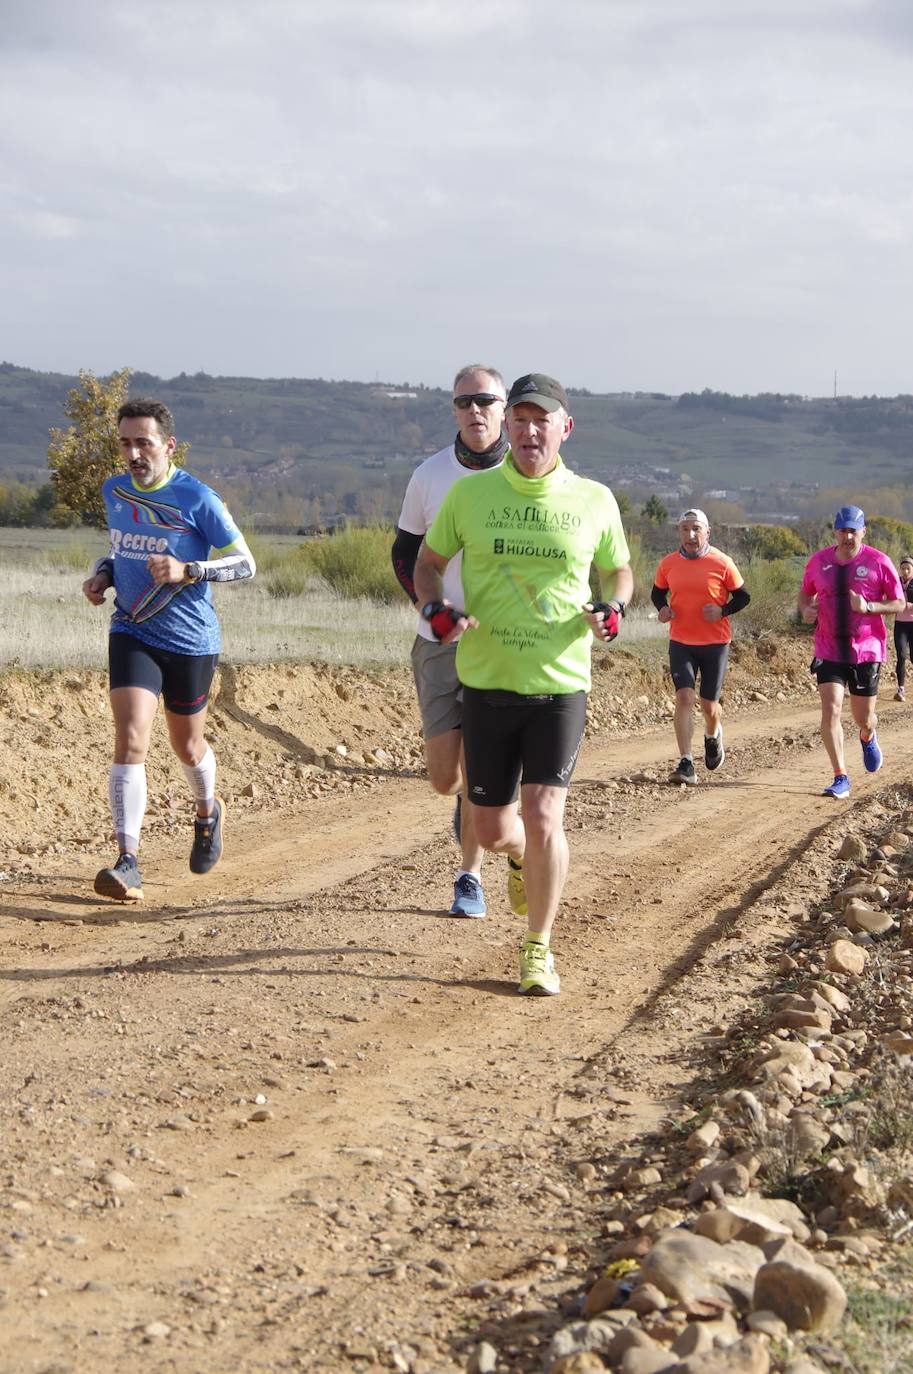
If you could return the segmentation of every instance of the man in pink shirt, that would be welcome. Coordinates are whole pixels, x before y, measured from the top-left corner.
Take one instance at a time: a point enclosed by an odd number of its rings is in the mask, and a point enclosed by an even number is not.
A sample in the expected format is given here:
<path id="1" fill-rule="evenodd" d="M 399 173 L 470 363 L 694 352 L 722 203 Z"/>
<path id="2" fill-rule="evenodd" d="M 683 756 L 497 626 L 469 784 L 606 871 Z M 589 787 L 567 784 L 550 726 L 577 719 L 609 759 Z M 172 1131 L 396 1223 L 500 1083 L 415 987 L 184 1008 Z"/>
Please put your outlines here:
<path id="1" fill-rule="evenodd" d="M 885 614 L 903 610 L 906 600 L 897 570 L 886 554 L 863 543 L 866 517 L 858 506 L 846 505 L 838 511 L 833 522 L 837 544 L 813 554 L 807 563 L 799 596 L 799 609 L 805 623 L 816 624 L 812 670 L 816 675 L 821 703 L 821 735 L 834 772 L 834 781 L 823 790 L 823 795 L 839 798 L 849 796 L 850 786 L 844 759 L 844 739 L 841 715 L 845 690 L 849 691 L 852 716 L 859 729 L 864 766 L 868 772 L 877 772 L 884 760 L 876 736 L 877 719 L 876 708 L 879 673 L 886 656 Z"/>

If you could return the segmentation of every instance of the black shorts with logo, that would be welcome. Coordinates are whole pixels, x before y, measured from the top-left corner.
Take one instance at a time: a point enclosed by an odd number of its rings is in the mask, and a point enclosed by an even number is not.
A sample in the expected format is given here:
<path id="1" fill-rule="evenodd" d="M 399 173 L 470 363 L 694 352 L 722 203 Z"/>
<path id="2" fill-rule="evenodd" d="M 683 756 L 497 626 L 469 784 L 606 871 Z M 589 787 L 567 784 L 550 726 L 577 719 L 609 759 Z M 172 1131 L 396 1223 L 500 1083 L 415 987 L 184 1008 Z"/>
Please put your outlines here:
<path id="1" fill-rule="evenodd" d="M 162 695 L 166 710 L 174 714 L 191 715 L 200 712 L 207 706 L 218 655 L 192 655 L 176 653 L 146 645 L 129 633 L 117 632 L 109 635 L 109 688 L 140 687 L 149 690 L 157 697 Z"/>
<path id="2" fill-rule="evenodd" d="M 584 691 L 568 694 L 525 695 L 509 692 L 463 687 L 463 735 L 469 800 L 480 806 L 502 806 L 516 800 L 520 783 L 568 787 L 579 753 L 585 723 L 587 695 Z"/>
<path id="3" fill-rule="evenodd" d="M 701 699 L 715 702 L 720 698 L 728 660 L 730 646 L 728 642 L 698 645 L 689 645 L 670 639 L 669 646 L 670 670 L 676 690 L 685 689 L 694 690 L 698 676 L 700 680 L 699 694 Z"/>
<path id="4" fill-rule="evenodd" d="M 853 664 L 813 658 L 810 670 L 815 674 L 818 685 L 836 682 L 848 690 L 851 696 L 868 697 L 877 696 L 881 664 L 872 662 Z"/>

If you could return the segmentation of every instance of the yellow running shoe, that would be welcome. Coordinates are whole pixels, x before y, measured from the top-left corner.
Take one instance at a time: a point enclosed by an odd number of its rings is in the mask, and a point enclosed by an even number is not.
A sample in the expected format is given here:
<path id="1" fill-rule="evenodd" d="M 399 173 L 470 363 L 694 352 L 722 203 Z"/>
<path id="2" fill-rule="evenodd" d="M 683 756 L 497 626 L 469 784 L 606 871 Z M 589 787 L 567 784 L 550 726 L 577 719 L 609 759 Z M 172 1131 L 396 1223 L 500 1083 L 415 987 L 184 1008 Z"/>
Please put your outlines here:
<path id="1" fill-rule="evenodd" d="M 548 947 L 538 941 L 526 940 L 520 947 L 519 955 L 520 967 L 520 980 L 517 991 L 522 995 L 543 996 L 554 996 L 560 992 L 560 978 L 555 970 L 553 957 Z"/>
<path id="2" fill-rule="evenodd" d="M 519 916 L 525 916 L 529 913 L 523 873 L 523 863 L 508 856 L 508 897 L 512 911 Z"/>

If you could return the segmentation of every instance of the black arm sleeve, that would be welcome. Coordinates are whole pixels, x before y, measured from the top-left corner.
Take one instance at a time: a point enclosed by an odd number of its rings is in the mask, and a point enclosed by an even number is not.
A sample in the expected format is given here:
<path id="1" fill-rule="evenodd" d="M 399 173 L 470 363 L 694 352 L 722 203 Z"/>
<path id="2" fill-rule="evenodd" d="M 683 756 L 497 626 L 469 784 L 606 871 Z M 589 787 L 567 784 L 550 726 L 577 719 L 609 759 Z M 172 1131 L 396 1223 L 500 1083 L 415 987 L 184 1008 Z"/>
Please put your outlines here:
<path id="1" fill-rule="evenodd" d="M 668 588 L 660 588 L 654 583 L 651 592 L 651 600 L 657 611 L 661 610 L 668 602 L 669 592 Z"/>
<path id="2" fill-rule="evenodd" d="M 735 614 L 746 607 L 750 601 L 750 595 L 744 585 L 732 591 L 729 600 L 722 609 L 721 616 L 730 616 Z"/>
<path id="3" fill-rule="evenodd" d="M 395 540 L 391 550 L 392 564 L 395 576 L 413 603 L 418 604 L 413 579 L 415 564 L 424 536 L 409 532 L 397 527 Z"/>

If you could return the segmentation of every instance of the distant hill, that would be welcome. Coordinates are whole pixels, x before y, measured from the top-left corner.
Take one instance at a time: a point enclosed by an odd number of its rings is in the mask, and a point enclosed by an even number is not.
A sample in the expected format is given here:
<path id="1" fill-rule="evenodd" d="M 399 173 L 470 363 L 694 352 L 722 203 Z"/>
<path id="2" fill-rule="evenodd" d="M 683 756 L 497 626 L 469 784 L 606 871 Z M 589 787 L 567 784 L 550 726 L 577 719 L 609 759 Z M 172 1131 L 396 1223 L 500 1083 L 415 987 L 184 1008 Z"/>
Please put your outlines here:
<path id="1" fill-rule="evenodd" d="M 913 441 L 913 397 L 817 399 L 767 394 L 740 398 L 711 390 L 674 397 L 653 393 L 598 395 L 581 390 L 571 392 L 576 427 L 564 453 L 571 467 L 627 490 L 635 504 L 654 492 L 672 509 L 682 503 L 716 501 L 732 520 L 742 511 L 752 520 L 813 513 L 828 508 L 830 490 L 860 497 L 867 491 L 891 489 L 900 506 L 885 513 L 911 517 L 913 505 L 905 505 Z M 447 391 L 404 383 L 369 384 L 318 379 L 259 379 L 182 374 L 167 380 L 137 371 L 131 379 L 131 394 L 149 393 L 166 401 L 175 414 L 179 437 L 191 442 L 190 466 L 219 489 L 247 519 L 292 527 L 317 523 L 333 515 L 392 518 L 414 464 L 449 441 L 455 430 Z M 66 393 L 79 379 L 0 363 L 0 482 L 18 481 L 34 487 L 47 480 L 46 458 L 49 429 L 63 425 Z"/>

